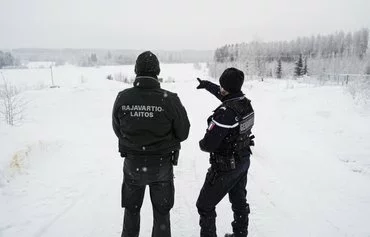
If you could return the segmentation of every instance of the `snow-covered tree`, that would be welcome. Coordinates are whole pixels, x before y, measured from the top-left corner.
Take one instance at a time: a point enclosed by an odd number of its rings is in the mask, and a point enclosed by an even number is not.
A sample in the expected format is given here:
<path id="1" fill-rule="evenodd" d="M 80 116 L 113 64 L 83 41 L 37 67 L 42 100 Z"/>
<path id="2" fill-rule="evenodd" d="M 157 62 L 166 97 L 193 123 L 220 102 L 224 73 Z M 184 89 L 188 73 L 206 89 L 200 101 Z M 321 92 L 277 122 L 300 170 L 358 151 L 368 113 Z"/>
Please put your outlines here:
<path id="1" fill-rule="evenodd" d="M 282 76 L 282 68 L 281 59 L 278 59 L 277 64 L 276 72 L 276 76 L 279 80 Z"/>
<path id="2" fill-rule="evenodd" d="M 370 75 L 370 63 L 366 66 L 365 73 L 365 74 Z"/>
<path id="3" fill-rule="evenodd" d="M 301 75 L 307 75 L 308 73 L 307 59 L 307 55 L 304 60 L 303 69 L 302 67 Z"/>
<path id="4" fill-rule="evenodd" d="M 300 54 L 298 59 L 295 65 L 294 71 L 294 75 L 298 77 L 302 75 L 303 67 L 303 65 L 302 54 Z"/>
<path id="5" fill-rule="evenodd" d="M 94 52 L 92 55 L 91 53 L 90 59 L 91 63 L 95 65 L 96 65 L 98 61 L 97 56 Z"/>
<path id="6" fill-rule="evenodd" d="M 12 57 L 11 53 L 7 52 L 3 53 L 5 52 L 0 51 L 0 68 L 2 68 L 8 66 L 13 66 L 15 62 L 15 60 L 13 56 Z"/>

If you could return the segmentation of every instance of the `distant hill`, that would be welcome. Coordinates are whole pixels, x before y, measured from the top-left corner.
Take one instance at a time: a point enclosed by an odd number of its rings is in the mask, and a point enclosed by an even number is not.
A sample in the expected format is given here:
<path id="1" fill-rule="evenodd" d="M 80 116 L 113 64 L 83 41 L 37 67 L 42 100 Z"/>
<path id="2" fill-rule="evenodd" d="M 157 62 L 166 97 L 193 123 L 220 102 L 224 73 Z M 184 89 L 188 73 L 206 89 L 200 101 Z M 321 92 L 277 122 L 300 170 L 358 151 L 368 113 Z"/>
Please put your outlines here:
<path id="1" fill-rule="evenodd" d="M 52 61 L 58 64 L 70 63 L 71 64 L 86 66 L 92 61 L 100 65 L 132 64 L 136 61 L 136 57 L 145 50 L 133 50 L 111 49 L 53 49 L 31 48 L 10 49 L 11 54 L 17 59 L 21 61 Z M 182 51 L 152 50 L 159 58 L 162 63 L 184 63 L 207 62 L 212 61 L 214 53 L 212 50 L 180 50 Z"/>

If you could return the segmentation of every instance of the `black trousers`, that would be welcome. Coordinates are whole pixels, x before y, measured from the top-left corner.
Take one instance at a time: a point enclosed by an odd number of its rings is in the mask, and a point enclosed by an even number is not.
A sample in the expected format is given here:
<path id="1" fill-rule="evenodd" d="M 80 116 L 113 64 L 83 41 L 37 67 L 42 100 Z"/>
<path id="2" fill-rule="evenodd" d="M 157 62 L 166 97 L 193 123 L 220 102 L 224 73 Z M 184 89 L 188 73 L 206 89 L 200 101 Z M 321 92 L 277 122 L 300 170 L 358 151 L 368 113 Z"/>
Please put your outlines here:
<path id="1" fill-rule="evenodd" d="M 124 168 L 124 180 L 122 186 L 122 207 L 125 208 L 122 233 L 121 237 L 138 237 L 140 230 L 140 212 L 142 205 L 146 186 L 149 186 L 150 191 L 150 195 L 153 211 L 153 220 L 152 237 L 171 237 L 170 212 L 174 204 L 174 194 L 173 171 L 172 165 L 168 159 L 161 158 L 160 162 L 148 158 L 148 160 L 142 159 L 127 159 L 126 157 Z"/>
<path id="2" fill-rule="evenodd" d="M 220 172 L 212 167 L 208 170 L 204 184 L 201 190 L 196 204 L 200 218 L 199 224 L 201 228 L 200 233 L 200 237 L 216 237 L 216 206 L 228 193 L 229 199 L 232 205 L 232 210 L 234 215 L 234 219 L 232 223 L 233 230 L 235 237 L 246 237 L 248 234 L 248 225 L 249 221 L 248 216 L 250 212 L 246 198 L 247 190 L 246 192 L 247 176 L 250 163 L 249 155 L 247 155 L 242 157 L 237 165 L 236 169 L 225 172 Z"/>

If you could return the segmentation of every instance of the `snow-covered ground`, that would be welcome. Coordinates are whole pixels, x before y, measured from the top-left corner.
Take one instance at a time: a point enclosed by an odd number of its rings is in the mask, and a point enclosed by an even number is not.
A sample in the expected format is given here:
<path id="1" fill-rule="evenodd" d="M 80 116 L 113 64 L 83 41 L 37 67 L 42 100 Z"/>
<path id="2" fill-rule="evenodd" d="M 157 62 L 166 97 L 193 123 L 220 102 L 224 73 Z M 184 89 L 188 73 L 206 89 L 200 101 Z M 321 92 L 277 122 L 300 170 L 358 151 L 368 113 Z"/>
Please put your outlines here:
<path id="1" fill-rule="evenodd" d="M 11 127 L 0 121 L 0 237 L 13 237 L 48 236 L 54 237 L 76 236 L 120 236 L 123 211 L 120 207 L 120 188 L 122 177 L 122 161 L 117 152 L 117 141 L 111 127 L 111 109 L 117 93 L 130 85 L 105 79 L 108 74 L 122 73 L 133 78 L 133 66 L 90 68 L 64 66 L 53 68 L 54 79 L 59 88 L 49 89 L 51 69 L 2 70 L 3 74 L 8 81 L 23 90 L 21 95 L 28 103 L 22 125 Z M 288 237 L 307 236 L 314 237 L 347 236 L 370 237 L 370 193 L 370 125 L 370 111 L 355 104 L 350 95 L 341 86 L 320 86 L 294 81 L 267 80 L 262 81 L 246 81 L 243 90 L 252 101 L 256 114 L 256 124 L 254 130 L 256 145 L 253 149 L 248 185 L 248 199 L 251 207 L 250 224 L 250 236 L 267 237 Z M 161 75 L 164 79 L 175 78 L 175 83 L 162 83 L 164 88 L 178 93 L 188 112 L 191 124 L 189 139 L 183 143 L 178 167 L 175 168 L 176 200 L 171 216 L 173 237 L 199 237 L 198 216 L 195 203 L 208 167 L 208 156 L 198 149 L 198 141 L 203 137 L 206 127 L 206 119 L 220 102 L 204 90 L 196 90 L 196 77 L 208 79 L 206 70 L 195 70 L 192 64 L 162 65 Z M 217 208 L 218 215 L 217 224 L 219 236 L 231 231 L 232 212 L 226 197 Z M 149 195 L 146 194 L 142 212 L 141 236 L 150 236 L 152 224 L 152 213 Z"/>

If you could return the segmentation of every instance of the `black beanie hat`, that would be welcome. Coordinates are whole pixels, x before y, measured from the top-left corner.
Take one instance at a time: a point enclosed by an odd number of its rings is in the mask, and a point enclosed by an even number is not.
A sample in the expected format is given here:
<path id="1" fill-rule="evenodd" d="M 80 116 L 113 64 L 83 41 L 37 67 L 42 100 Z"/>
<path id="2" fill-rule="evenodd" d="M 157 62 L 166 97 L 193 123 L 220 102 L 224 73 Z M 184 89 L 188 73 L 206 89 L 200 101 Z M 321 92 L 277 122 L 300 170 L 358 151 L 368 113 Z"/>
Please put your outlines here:
<path id="1" fill-rule="evenodd" d="M 135 68 L 135 72 L 138 76 L 139 75 L 158 76 L 160 72 L 159 62 L 157 57 L 156 56 L 156 55 L 149 51 L 145 51 L 139 55 L 136 61 Z"/>
<path id="2" fill-rule="evenodd" d="M 244 81 L 244 74 L 242 71 L 235 68 L 227 68 L 222 74 L 219 80 L 221 87 L 230 93 L 233 93 L 240 92 Z"/>

